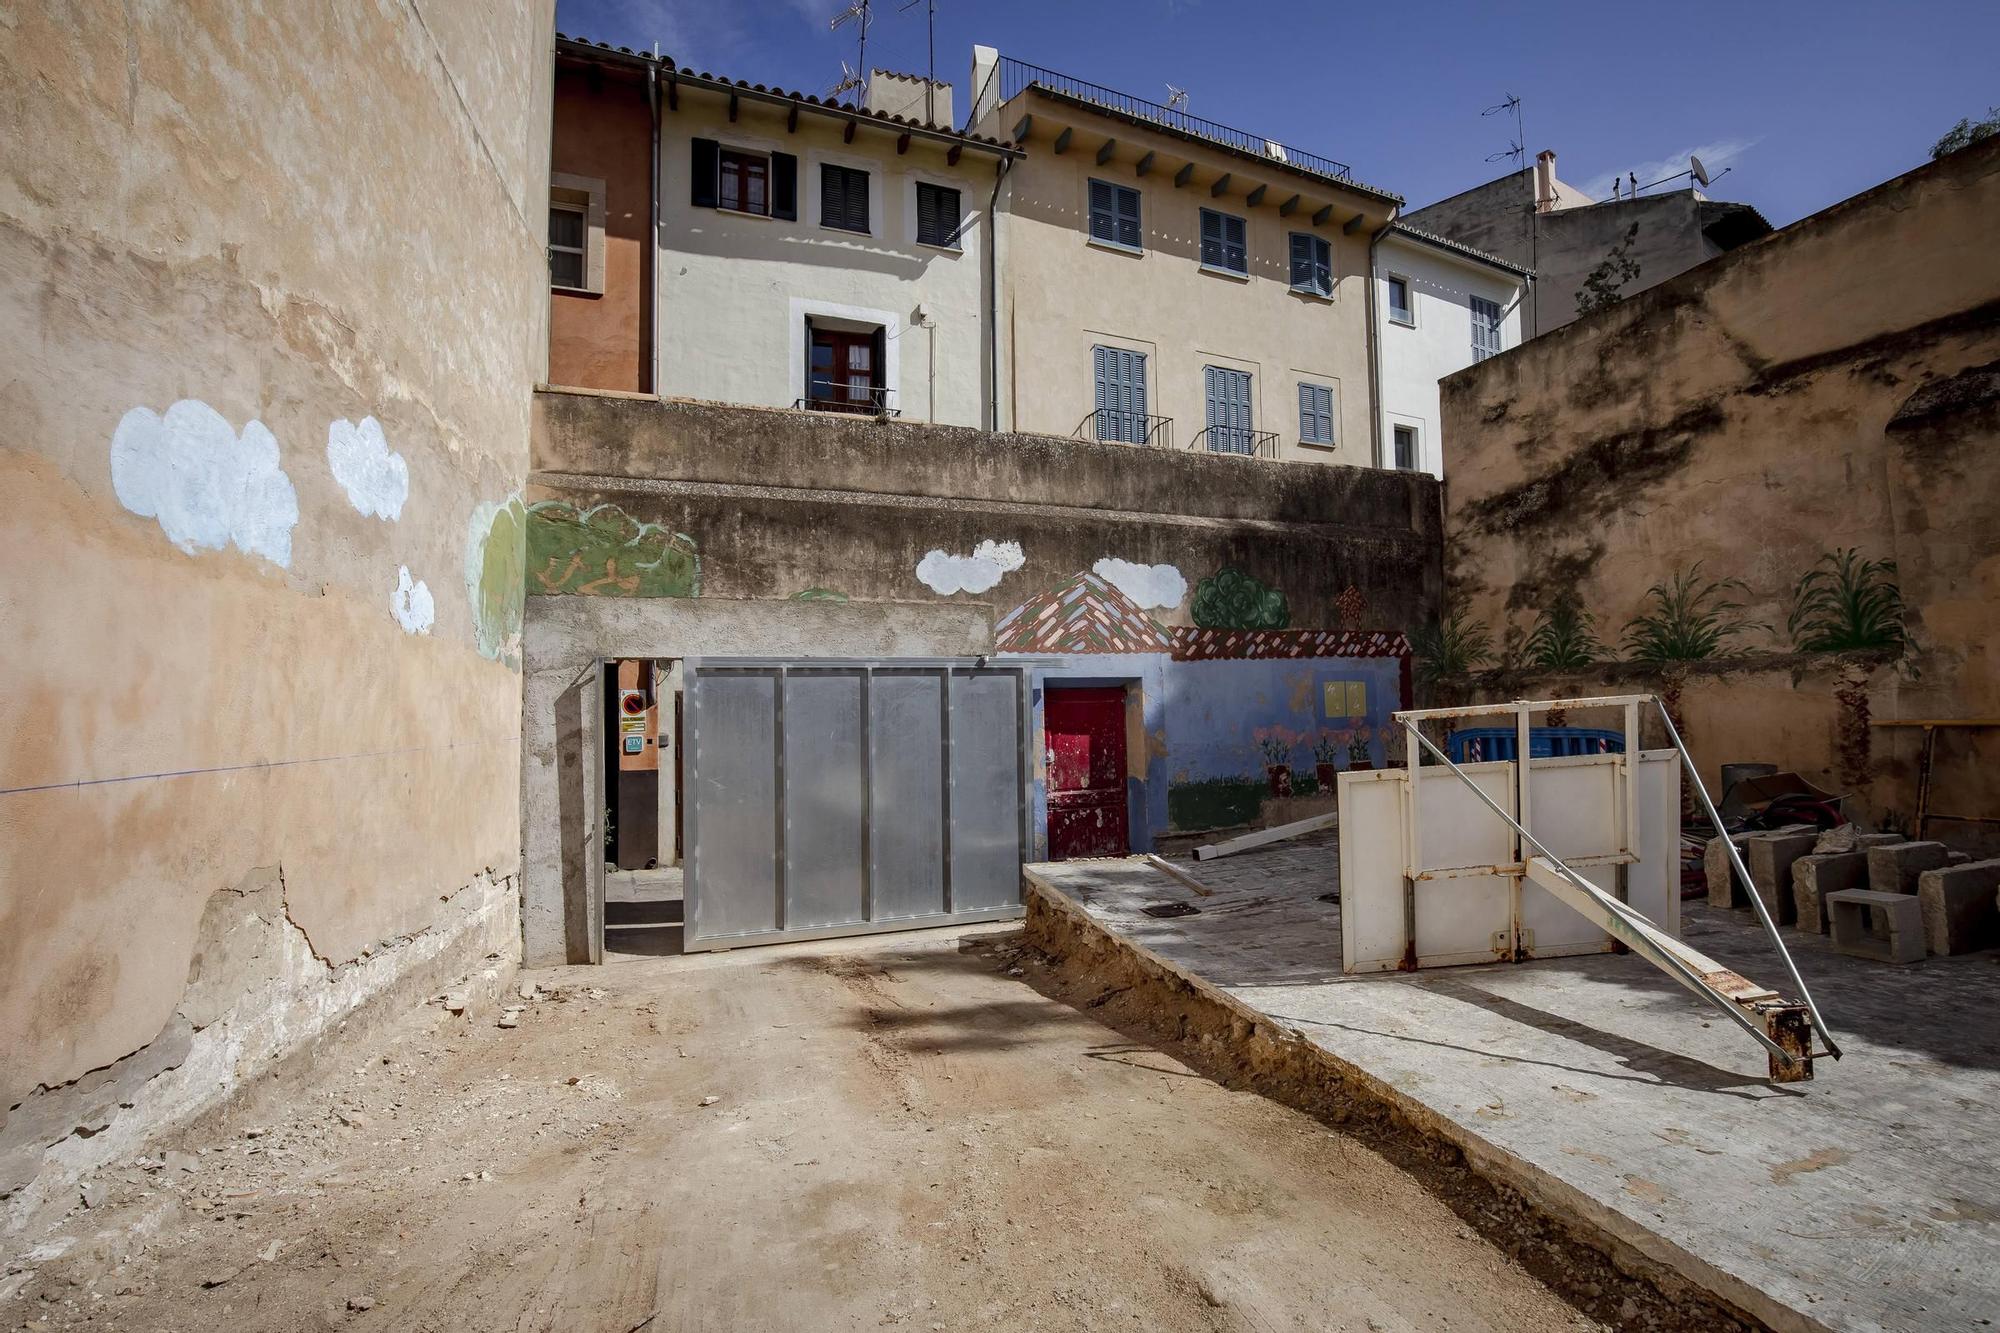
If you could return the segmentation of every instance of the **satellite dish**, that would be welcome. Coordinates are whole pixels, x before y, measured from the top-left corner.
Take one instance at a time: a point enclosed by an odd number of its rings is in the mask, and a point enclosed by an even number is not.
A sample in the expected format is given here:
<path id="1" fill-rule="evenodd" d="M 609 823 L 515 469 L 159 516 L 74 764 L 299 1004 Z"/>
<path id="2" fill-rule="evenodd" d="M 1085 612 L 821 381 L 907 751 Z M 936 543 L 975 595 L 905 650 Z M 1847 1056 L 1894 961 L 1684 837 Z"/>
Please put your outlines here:
<path id="1" fill-rule="evenodd" d="M 1691 175 L 1701 186 L 1706 187 L 1710 184 L 1710 176 L 1699 157 L 1690 155 Z"/>

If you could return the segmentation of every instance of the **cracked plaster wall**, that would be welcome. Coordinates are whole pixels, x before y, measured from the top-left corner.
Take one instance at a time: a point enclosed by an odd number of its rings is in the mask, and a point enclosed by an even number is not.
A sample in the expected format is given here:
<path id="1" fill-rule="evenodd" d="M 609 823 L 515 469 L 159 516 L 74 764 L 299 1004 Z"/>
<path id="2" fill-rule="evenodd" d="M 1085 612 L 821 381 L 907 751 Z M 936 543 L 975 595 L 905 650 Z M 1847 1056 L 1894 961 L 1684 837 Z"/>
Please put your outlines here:
<path id="1" fill-rule="evenodd" d="M 365 0 L 334 6 L 30 1 L 0 22 L 0 87 L 10 114 L 0 158 L 0 477 L 8 574 L 0 608 L 0 1110 L 0 1189 L 11 1219 L 42 1187 L 22 1184 L 21 1148 L 52 1173 L 204 1105 L 415 969 L 445 967 L 444 949 L 516 918 L 506 892 L 518 860 L 519 673 L 484 652 L 464 574 L 474 506 L 503 504 L 525 479 L 530 394 L 546 352 L 545 228 L 552 17 L 549 0 L 490 6 L 447 0 Z M 182 544 L 113 485 L 111 440 L 128 411 L 204 403 L 239 433 L 261 422 L 297 501 L 288 543 Z M 393 515 L 360 510 L 328 465 L 329 426 L 372 418 L 409 471 L 408 496 Z M 435 595 L 435 623 L 396 618 L 403 570 Z M 231 910 L 263 923 L 251 937 L 217 927 Z M 89 1130 L 51 1141 L 56 1105 Z M 257 868 L 284 876 L 275 911 Z"/>
<path id="2" fill-rule="evenodd" d="M 1611 642 L 1651 587 L 1699 559 L 1705 577 L 1743 579 L 1749 618 L 1766 626 L 1741 645 L 1762 655 L 1783 654 L 1795 582 L 1829 549 L 1848 546 L 1897 563 L 1914 649 L 1904 669 L 1863 671 L 1872 718 L 2000 715 L 2000 486 L 2000 257 L 1992 222 L 2000 213 L 2000 140 L 1992 140 L 1886 183 L 1586 319 L 1449 377 L 1443 385 L 1447 448 L 1446 587 L 1496 638 L 1525 633 L 1556 596 L 1573 589 Z M 1691 743 L 1711 775 L 1721 762 L 1770 759 L 1861 798 L 1860 810 L 1912 812 L 1919 733 L 1873 731 L 1866 776 L 1858 783 L 1840 772 L 1844 714 L 1834 695 L 1839 671 L 1772 659 L 1769 667 L 1691 681 Z M 2000 732 L 1941 741 L 1937 809 L 2000 814 Z M 1971 840 L 1976 830 L 1959 823 L 1938 832 Z"/>

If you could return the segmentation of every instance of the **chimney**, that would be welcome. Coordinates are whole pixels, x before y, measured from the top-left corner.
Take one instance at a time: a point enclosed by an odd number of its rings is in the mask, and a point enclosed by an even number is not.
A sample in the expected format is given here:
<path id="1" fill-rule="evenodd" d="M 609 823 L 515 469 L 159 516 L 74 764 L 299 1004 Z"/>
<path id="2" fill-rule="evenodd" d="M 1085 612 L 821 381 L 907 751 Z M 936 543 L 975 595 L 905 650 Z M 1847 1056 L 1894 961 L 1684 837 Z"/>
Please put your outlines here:
<path id="1" fill-rule="evenodd" d="M 862 103 L 864 110 L 884 113 L 938 127 L 949 128 L 953 126 L 952 84 L 942 82 L 934 83 L 922 76 L 879 69 L 872 70 Z"/>
<path id="2" fill-rule="evenodd" d="M 1537 156 L 1535 170 L 1535 209 L 1539 214 L 1555 210 L 1557 197 L 1555 170 L 1556 154 L 1553 150 L 1543 150 Z"/>
<path id="3" fill-rule="evenodd" d="M 970 111 L 967 120 L 968 126 L 979 126 L 1001 103 L 999 71 L 1001 57 L 999 51 L 991 46 L 975 45 L 972 50 L 972 59 L 969 78 Z M 979 131 L 1005 138 L 1004 133 L 991 128 L 984 128 Z"/>

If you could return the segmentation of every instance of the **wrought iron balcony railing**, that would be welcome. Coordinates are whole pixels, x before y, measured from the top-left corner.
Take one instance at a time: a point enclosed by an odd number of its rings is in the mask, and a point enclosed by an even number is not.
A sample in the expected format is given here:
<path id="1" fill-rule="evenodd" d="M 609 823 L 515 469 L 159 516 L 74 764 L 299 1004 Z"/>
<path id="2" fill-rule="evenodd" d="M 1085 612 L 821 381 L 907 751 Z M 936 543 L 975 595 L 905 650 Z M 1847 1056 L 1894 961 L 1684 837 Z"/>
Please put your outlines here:
<path id="1" fill-rule="evenodd" d="M 1216 425 L 1207 427 L 1196 435 L 1189 445 L 1191 450 L 1204 450 L 1215 453 L 1274 459 L 1278 456 L 1278 433 L 1273 431 L 1258 431 L 1245 428 Z"/>
<path id="2" fill-rule="evenodd" d="M 900 409 L 890 403 L 894 392 L 884 387 L 874 386 L 864 388 L 835 383 L 828 391 L 793 400 L 793 407 L 798 409 L 893 418 L 900 416 Z"/>
<path id="3" fill-rule="evenodd" d="M 1172 418 L 1116 409 L 1096 409 L 1085 416 L 1073 433 L 1073 438 L 1092 438 L 1104 442 L 1122 442 L 1138 445 L 1172 448 Z"/>
<path id="4" fill-rule="evenodd" d="M 1008 100 L 1030 87 L 1039 87 L 1110 111 L 1340 181 L 1352 181 L 1352 172 L 1347 164 L 1172 108 L 1004 56 L 1001 63 L 1001 101 Z"/>

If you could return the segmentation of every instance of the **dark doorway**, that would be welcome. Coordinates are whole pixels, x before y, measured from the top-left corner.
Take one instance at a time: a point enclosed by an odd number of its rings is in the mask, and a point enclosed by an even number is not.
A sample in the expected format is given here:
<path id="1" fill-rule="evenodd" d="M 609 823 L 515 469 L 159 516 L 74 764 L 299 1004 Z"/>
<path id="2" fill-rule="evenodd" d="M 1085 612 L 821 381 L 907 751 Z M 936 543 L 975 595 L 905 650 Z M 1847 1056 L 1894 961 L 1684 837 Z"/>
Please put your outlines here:
<path id="1" fill-rule="evenodd" d="M 1127 773 L 1125 689 L 1116 686 L 1049 689 L 1044 712 L 1047 760 L 1048 849 L 1052 860 L 1127 855 L 1129 847 L 1126 777 Z"/>

